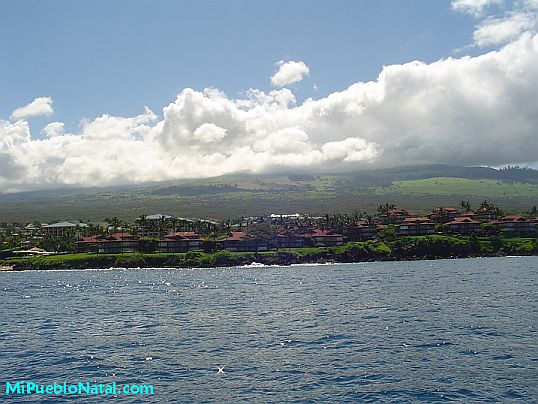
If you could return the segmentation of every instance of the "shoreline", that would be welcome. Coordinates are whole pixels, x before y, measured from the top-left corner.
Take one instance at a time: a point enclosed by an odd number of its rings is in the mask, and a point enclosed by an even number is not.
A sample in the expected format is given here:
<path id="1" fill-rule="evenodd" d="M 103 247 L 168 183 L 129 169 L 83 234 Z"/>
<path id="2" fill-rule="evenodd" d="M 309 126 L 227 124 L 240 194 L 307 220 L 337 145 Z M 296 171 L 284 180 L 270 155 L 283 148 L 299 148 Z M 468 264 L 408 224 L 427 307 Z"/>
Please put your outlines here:
<path id="1" fill-rule="evenodd" d="M 457 237 L 438 235 L 429 236 L 401 237 L 389 240 L 373 240 L 362 242 L 350 242 L 339 246 L 287 249 L 258 252 L 233 252 L 221 250 L 211 252 L 193 251 L 182 253 L 143 253 L 135 252 L 116 254 L 76 253 L 23 258 L 14 258 L 0 261 L 0 267 L 5 271 L 40 270 L 111 268 L 192 268 L 237 267 L 253 264 L 287 266 L 291 265 L 397 261 L 406 261 L 511 256 L 538 256 L 538 238 L 485 238 Z"/>
<path id="2" fill-rule="evenodd" d="M 106 266 L 85 265 L 79 262 L 77 265 L 69 265 L 65 261 L 56 265 L 44 265 L 41 263 L 37 264 L 26 262 L 21 265 L 17 264 L 11 266 L 1 265 L 0 271 L 5 272 L 49 271 L 92 270 L 138 269 L 199 269 L 222 268 L 238 267 L 249 268 L 284 267 L 299 266 L 303 265 L 310 266 L 317 266 L 347 264 L 394 262 L 401 262 L 422 261 L 453 260 L 477 258 L 517 258 L 538 256 L 538 252 L 534 254 L 522 254 L 518 255 L 508 254 L 492 254 L 457 256 L 438 256 L 390 257 L 374 259 L 365 259 L 352 261 L 346 260 L 325 259 L 309 260 L 278 261 L 265 259 L 259 254 L 254 254 L 252 261 L 244 259 L 225 263 L 201 263 L 197 265 L 167 265 L 163 261 L 162 265 L 157 265 L 154 261 L 150 263 L 135 262 L 125 265 L 114 265 Z"/>

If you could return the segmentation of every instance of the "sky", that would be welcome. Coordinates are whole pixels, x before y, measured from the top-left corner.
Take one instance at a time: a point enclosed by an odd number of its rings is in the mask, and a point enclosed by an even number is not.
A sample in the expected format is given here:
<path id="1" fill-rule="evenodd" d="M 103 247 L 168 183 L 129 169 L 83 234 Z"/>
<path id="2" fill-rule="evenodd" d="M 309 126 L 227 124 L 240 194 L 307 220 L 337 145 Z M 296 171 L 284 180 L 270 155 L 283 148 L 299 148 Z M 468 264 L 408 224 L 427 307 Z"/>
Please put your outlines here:
<path id="1" fill-rule="evenodd" d="M 538 166 L 538 0 L 454 0 L 278 1 L 51 0 L 0 0 L 0 193 L 67 186 L 97 186 L 245 173 L 254 174 L 286 172 L 344 172 L 358 169 L 429 163 L 498 166 L 513 164 Z"/>

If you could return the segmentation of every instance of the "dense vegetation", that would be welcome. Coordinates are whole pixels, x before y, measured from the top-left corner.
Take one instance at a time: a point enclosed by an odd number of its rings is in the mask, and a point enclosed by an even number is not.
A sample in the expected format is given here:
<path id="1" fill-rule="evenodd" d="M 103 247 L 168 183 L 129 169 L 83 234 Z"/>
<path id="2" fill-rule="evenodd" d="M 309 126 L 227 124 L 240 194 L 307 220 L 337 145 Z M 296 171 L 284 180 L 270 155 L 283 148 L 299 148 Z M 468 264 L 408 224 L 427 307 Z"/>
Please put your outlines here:
<path id="1" fill-rule="evenodd" d="M 538 255 L 538 239 L 528 238 L 472 237 L 460 237 L 437 235 L 431 236 L 401 237 L 387 236 L 384 240 L 361 242 L 351 242 L 338 247 L 324 248 L 304 248 L 255 253 L 235 253 L 227 251 L 218 251 L 214 253 L 194 252 L 171 254 L 143 254 L 139 253 L 119 254 L 68 254 L 29 258 L 22 258 L 0 261 L 0 265 L 11 265 L 17 270 L 44 269 L 72 269 L 122 267 L 130 268 L 137 267 L 210 267 L 247 265 L 254 262 L 270 265 L 284 265 L 306 263 L 351 262 L 390 260 L 457 258 L 480 256 L 515 255 Z"/>

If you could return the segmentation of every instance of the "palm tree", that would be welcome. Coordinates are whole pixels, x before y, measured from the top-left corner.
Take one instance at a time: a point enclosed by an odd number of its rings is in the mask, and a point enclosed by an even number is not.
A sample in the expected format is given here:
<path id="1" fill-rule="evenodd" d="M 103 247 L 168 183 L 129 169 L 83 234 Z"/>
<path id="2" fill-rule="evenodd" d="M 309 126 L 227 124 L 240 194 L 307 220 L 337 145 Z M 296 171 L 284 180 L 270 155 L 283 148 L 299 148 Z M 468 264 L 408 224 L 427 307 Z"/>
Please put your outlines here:
<path id="1" fill-rule="evenodd" d="M 104 220 L 109 226 L 108 230 L 112 229 L 113 232 L 117 231 L 117 229 L 121 227 L 121 222 L 119 218 L 114 216 L 115 217 L 109 218 L 105 218 Z"/>
<path id="2" fill-rule="evenodd" d="M 396 205 L 391 203 L 386 203 L 383 205 L 379 205 L 377 209 L 378 214 L 381 215 L 386 214 L 390 211 L 396 208 Z"/>
<path id="3" fill-rule="evenodd" d="M 471 205 L 469 201 L 463 201 L 463 199 L 460 203 L 460 205 L 465 212 L 469 213 L 471 210 Z"/>

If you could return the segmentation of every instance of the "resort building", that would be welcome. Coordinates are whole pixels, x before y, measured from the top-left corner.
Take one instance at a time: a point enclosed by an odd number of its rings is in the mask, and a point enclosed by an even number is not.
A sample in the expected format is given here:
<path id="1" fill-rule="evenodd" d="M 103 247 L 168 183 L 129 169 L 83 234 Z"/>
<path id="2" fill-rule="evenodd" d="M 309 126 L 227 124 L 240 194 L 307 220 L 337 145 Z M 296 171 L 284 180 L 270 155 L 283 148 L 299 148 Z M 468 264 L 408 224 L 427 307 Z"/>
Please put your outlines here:
<path id="1" fill-rule="evenodd" d="M 274 224 L 281 224 L 292 223 L 298 220 L 302 220 L 306 217 L 298 213 L 294 213 L 296 214 L 270 214 L 268 218 L 269 218 L 270 222 Z"/>
<path id="2" fill-rule="evenodd" d="M 429 216 L 430 219 L 436 223 L 444 223 L 449 222 L 453 220 L 462 214 L 456 208 L 448 207 L 444 208 L 440 207 L 439 208 L 435 208 Z"/>
<path id="3" fill-rule="evenodd" d="M 449 227 L 449 233 L 460 234 L 469 234 L 478 232 L 480 229 L 480 222 L 473 219 L 469 217 L 457 217 L 450 222 L 444 224 Z"/>
<path id="4" fill-rule="evenodd" d="M 152 214 L 154 215 L 141 216 L 135 220 L 138 229 L 137 231 L 140 236 L 145 237 L 154 237 L 156 238 L 161 237 L 165 234 L 176 231 L 174 224 L 176 220 L 173 216 L 162 214 Z"/>
<path id="5" fill-rule="evenodd" d="M 277 249 L 284 248 L 302 248 L 304 245 L 304 239 L 298 235 L 291 231 L 281 231 L 274 236 L 272 242 L 274 247 L 279 248 Z"/>
<path id="6" fill-rule="evenodd" d="M 435 223 L 430 219 L 426 217 L 415 217 L 413 218 L 406 218 L 403 223 L 399 227 L 399 231 L 400 235 L 408 236 L 425 235 L 431 234 L 435 233 Z"/>
<path id="7" fill-rule="evenodd" d="M 76 243 L 75 248 L 76 252 L 91 252 L 107 254 L 124 253 L 139 251 L 139 238 L 129 233 L 115 233 L 113 234 L 106 234 L 84 237 Z"/>
<path id="8" fill-rule="evenodd" d="M 328 247 L 342 245 L 344 242 L 343 235 L 339 234 L 326 230 L 316 229 L 308 233 L 302 234 L 303 239 L 305 239 L 305 245 L 310 244 L 315 247 Z"/>
<path id="9" fill-rule="evenodd" d="M 180 252 L 186 252 L 194 250 L 199 250 L 203 248 L 204 239 L 200 237 L 200 235 L 194 232 L 172 232 L 165 236 L 165 238 L 158 241 L 157 246 L 157 250 L 160 252 L 167 252 L 171 253 Z"/>
<path id="10" fill-rule="evenodd" d="M 513 216 L 505 216 L 496 221 L 492 222 L 499 228 L 499 230 L 503 233 L 508 236 L 525 237 L 534 237 L 536 234 L 536 223 L 524 217 L 515 215 Z"/>
<path id="11" fill-rule="evenodd" d="M 354 241 L 363 241 L 375 238 L 377 230 L 377 225 L 364 220 L 362 220 L 357 222 L 355 226 L 351 226 L 344 229 L 343 235 L 349 240 Z"/>
<path id="12" fill-rule="evenodd" d="M 497 214 L 486 209 L 477 209 L 479 210 L 475 210 L 472 214 L 472 216 L 475 220 L 482 221 L 493 221 L 497 219 L 498 215 Z"/>
<path id="13" fill-rule="evenodd" d="M 45 225 L 42 228 L 43 233 L 47 236 L 51 237 L 56 238 L 67 236 L 73 236 L 78 238 L 84 234 L 88 226 L 87 224 L 81 223 L 61 222 Z"/>
<path id="14" fill-rule="evenodd" d="M 410 214 L 411 213 L 404 209 L 391 209 L 385 214 L 379 216 L 378 218 L 380 223 L 383 224 L 401 224 Z"/>
<path id="15" fill-rule="evenodd" d="M 268 242 L 254 237 L 244 232 L 230 232 L 227 238 L 219 241 L 218 244 L 221 248 L 229 251 L 238 252 L 251 252 L 266 251 L 269 249 Z"/>

